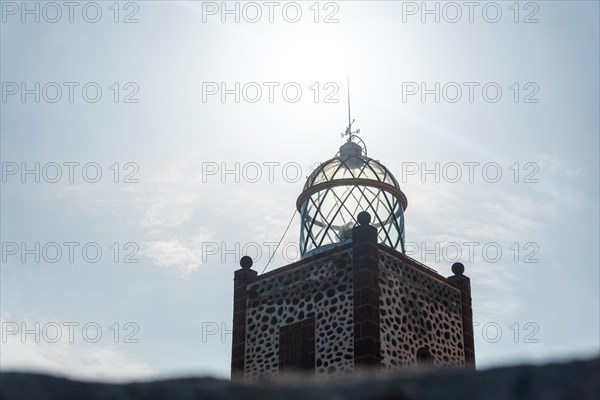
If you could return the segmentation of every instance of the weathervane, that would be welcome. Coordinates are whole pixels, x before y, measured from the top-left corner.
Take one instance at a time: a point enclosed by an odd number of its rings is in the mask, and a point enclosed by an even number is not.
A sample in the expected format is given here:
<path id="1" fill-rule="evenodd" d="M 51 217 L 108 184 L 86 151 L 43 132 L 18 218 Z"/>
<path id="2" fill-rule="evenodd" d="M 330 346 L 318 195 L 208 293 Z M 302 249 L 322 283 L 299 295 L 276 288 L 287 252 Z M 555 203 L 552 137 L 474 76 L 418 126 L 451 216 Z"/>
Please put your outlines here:
<path id="1" fill-rule="evenodd" d="M 355 120 L 351 119 L 350 100 L 350 95 L 349 78 L 347 78 L 348 101 L 348 122 L 349 122 L 348 126 L 345 131 L 341 135 L 341 137 L 348 136 L 347 141 L 351 142 L 352 138 L 359 134 L 360 133 L 360 129 L 355 130 L 357 131 L 352 131 L 352 124 L 353 124 Z"/>

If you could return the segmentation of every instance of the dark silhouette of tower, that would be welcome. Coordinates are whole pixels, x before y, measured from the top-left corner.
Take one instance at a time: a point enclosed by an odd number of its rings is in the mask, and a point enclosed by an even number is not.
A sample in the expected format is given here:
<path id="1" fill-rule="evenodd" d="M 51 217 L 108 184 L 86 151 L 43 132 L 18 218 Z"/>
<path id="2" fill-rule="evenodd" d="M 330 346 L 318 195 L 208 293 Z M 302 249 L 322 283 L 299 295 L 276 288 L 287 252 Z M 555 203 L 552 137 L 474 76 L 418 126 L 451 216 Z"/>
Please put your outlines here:
<path id="1" fill-rule="evenodd" d="M 252 269 L 252 259 L 243 257 L 234 277 L 234 300 L 232 362 L 232 379 L 249 379 L 276 374 L 285 371 L 307 371 L 319 375 L 351 372 L 364 367 L 388 369 L 405 368 L 421 365 L 475 368 L 470 281 L 464 274 L 464 266 L 458 262 L 452 266 L 453 275 L 446 278 L 430 268 L 404 254 L 404 215 L 408 202 L 392 173 L 383 165 L 367 156 L 364 144 L 351 129 L 351 121 L 345 133 L 348 137 L 336 156 L 322 164 L 309 177 L 297 201 L 297 208 L 301 216 L 300 251 L 302 260 L 260 275 Z"/>

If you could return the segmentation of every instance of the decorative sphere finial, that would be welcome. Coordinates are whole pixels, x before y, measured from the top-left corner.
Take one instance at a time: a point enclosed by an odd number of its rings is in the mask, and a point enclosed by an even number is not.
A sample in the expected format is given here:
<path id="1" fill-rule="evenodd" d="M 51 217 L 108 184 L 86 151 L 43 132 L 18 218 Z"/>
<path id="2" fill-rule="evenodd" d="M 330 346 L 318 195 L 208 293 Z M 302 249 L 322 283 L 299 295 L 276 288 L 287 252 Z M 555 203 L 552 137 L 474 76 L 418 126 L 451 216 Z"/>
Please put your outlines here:
<path id="1" fill-rule="evenodd" d="M 248 270 L 252 267 L 253 263 L 253 261 L 251 257 L 247 256 L 243 256 L 240 260 L 240 265 L 242 269 Z"/>
<path id="2" fill-rule="evenodd" d="M 463 264 L 459 262 L 457 262 L 452 265 L 452 272 L 456 275 L 462 275 L 464 272 L 465 268 Z"/>
<path id="3" fill-rule="evenodd" d="M 357 220 L 360 225 L 369 225 L 371 221 L 371 216 L 368 212 L 364 211 L 363 211 L 359 213 L 357 217 Z"/>

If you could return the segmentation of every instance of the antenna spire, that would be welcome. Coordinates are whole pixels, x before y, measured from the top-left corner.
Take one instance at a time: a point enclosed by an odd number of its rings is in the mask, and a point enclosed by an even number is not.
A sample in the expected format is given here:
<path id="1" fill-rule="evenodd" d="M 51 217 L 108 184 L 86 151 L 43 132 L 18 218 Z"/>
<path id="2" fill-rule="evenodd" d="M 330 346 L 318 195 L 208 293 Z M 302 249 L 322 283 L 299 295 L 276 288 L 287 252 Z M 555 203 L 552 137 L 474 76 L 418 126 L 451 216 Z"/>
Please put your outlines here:
<path id="1" fill-rule="evenodd" d="M 354 121 L 351 117 L 350 96 L 350 86 L 349 82 L 350 80 L 348 76 L 347 81 L 347 90 L 348 112 L 348 126 L 345 131 L 341 135 L 342 137 L 347 136 L 347 141 L 350 142 L 352 141 L 352 137 L 361 132 L 359 131 L 361 130 L 352 131 L 352 125 Z"/>
<path id="2" fill-rule="evenodd" d="M 349 127 L 350 127 L 352 123 L 351 121 L 351 117 L 350 98 L 350 91 L 349 76 L 347 79 L 347 88 L 348 106 L 348 119 Z"/>

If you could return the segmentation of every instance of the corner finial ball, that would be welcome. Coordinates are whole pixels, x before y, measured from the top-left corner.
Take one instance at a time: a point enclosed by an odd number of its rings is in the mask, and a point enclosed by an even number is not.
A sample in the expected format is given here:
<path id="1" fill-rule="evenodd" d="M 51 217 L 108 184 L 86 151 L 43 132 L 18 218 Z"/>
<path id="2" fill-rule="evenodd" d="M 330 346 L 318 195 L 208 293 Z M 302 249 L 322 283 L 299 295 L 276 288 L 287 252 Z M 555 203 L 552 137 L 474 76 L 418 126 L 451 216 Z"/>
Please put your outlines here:
<path id="1" fill-rule="evenodd" d="M 357 217 L 357 220 L 360 225 L 369 225 L 371 221 L 371 216 L 368 212 L 364 211 L 363 211 L 359 213 Z"/>
<path id="2" fill-rule="evenodd" d="M 464 272 L 465 268 L 463 264 L 459 262 L 457 262 L 452 265 L 452 272 L 456 275 L 462 275 Z"/>
<path id="3" fill-rule="evenodd" d="M 243 256 L 240 260 L 240 264 L 241 268 L 247 270 L 251 268 L 253 264 L 253 261 L 251 257 L 247 256 Z"/>

